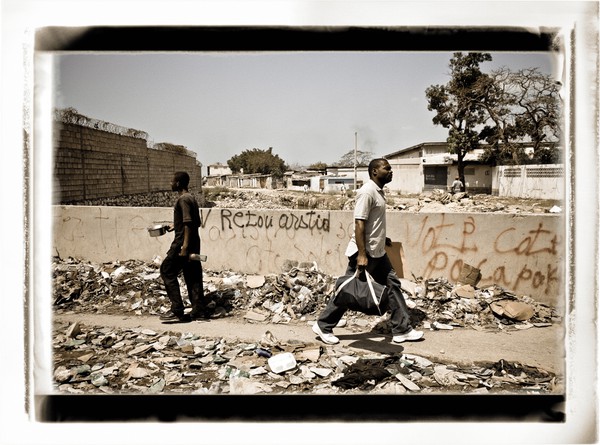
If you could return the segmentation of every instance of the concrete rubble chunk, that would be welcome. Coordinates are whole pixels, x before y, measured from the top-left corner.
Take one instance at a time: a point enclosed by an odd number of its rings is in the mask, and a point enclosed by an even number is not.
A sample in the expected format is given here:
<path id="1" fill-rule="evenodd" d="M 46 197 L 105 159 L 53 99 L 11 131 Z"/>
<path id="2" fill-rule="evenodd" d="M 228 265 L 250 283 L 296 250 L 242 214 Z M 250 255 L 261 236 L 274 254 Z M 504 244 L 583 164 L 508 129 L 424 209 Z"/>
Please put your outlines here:
<path id="1" fill-rule="evenodd" d="M 62 383 L 67 382 L 71 379 L 72 375 L 72 373 L 67 367 L 63 366 L 58 366 L 54 371 L 54 380 L 59 383 Z"/>
<path id="2" fill-rule="evenodd" d="M 326 377 L 330 375 L 333 372 L 332 369 L 328 368 L 313 367 L 309 367 L 310 371 L 317 375 L 321 377 Z"/>
<path id="3" fill-rule="evenodd" d="M 264 314 L 256 312 L 257 311 L 249 311 L 244 314 L 243 318 L 248 320 L 251 321 L 255 321 L 262 322 L 266 320 L 268 316 Z"/>
<path id="4" fill-rule="evenodd" d="M 141 345 L 135 348 L 134 348 L 128 352 L 128 355 L 136 355 L 145 353 L 152 349 L 152 345 L 150 344 L 141 344 Z"/>
<path id="5" fill-rule="evenodd" d="M 475 296 L 475 289 L 472 285 L 468 284 L 467 285 L 463 285 L 455 287 L 453 291 L 458 297 L 467 298 L 474 298 Z"/>
<path id="6" fill-rule="evenodd" d="M 398 379 L 403 386 L 410 391 L 420 391 L 421 389 L 418 385 L 411 381 L 411 380 L 400 373 L 399 373 L 395 375 L 396 379 Z"/>
<path id="7" fill-rule="evenodd" d="M 159 393 L 163 391 L 166 384 L 166 381 L 162 378 L 160 378 L 150 386 L 147 390 L 148 393 L 153 394 Z"/>
<path id="8" fill-rule="evenodd" d="M 99 372 L 91 374 L 91 382 L 93 385 L 98 387 L 103 386 L 108 384 L 108 380 L 106 378 L 101 372 Z"/>
<path id="9" fill-rule="evenodd" d="M 265 283 L 265 277 L 262 275 L 250 275 L 246 276 L 246 284 L 249 288 L 253 289 L 256 289 L 262 287 Z"/>
<path id="10" fill-rule="evenodd" d="M 299 361 L 304 361 L 317 362 L 321 354 L 321 346 L 314 346 L 312 347 L 307 347 L 302 349 L 296 353 L 296 359 Z"/>
<path id="11" fill-rule="evenodd" d="M 76 322 L 69 326 L 69 327 L 66 332 L 66 336 L 69 338 L 74 338 L 81 333 L 80 324 L 79 322 Z"/>

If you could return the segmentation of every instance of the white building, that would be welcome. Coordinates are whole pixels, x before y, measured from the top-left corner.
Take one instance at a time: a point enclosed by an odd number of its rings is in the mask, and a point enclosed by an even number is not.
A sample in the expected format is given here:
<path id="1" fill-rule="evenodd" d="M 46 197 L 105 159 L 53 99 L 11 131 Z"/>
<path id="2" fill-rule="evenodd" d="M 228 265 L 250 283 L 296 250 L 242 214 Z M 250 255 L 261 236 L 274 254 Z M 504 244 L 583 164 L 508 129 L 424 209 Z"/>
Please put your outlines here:
<path id="1" fill-rule="evenodd" d="M 448 146 L 446 142 L 425 142 L 384 156 L 392 167 L 394 173 L 392 181 L 387 187 L 391 190 L 408 194 L 414 194 L 433 189 L 449 189 L 456 176 L 458 176 L 457 155 L 448 153 Z M 466 154 L 463 160 L 465 164 L 464 173 L 466 190 L 472 193 L 492 193 L 492 167 L 479 162 L 479 157 L 484 149 L 476 149 Z"/>

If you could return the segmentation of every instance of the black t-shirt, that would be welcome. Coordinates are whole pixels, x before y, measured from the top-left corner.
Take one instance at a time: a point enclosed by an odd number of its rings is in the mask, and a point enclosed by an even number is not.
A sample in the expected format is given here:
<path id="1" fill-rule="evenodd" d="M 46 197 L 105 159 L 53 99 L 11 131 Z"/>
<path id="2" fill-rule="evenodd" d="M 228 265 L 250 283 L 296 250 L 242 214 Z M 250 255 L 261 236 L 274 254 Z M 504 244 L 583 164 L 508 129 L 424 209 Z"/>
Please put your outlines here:
<path id="1" fill-rule="evenodd" d="M 200 241 L 199 233 L 200 221 L 199 206 L 194 196 L 189 193 L 183 193 L 178 199 L 174 207 L 174 215 L 173 219 L 174 223 L 174 233 L 175 231 L 173 245 L 182 246 L 184 239 L 184 226 L 187 224 L 190 228 L 190 234 L 188 247 L 190 252 L 198 252 Z"/>

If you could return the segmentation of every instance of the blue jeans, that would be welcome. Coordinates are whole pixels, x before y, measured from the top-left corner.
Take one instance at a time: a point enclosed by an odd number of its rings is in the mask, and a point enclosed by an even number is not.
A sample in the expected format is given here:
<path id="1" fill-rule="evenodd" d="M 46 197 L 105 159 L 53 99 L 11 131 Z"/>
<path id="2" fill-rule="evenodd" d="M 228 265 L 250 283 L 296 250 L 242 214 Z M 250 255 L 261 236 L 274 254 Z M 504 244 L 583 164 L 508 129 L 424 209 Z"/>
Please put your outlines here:
<path id="1" fill-rule="evenodd" d="M 409 332 L 412 328 L 408 311 L 401 289 L 401 283 L 389 260 L 387 254 L 378 258 L 368 257 L 368 264 L 366 268 L 376 282 L 389 287 L 389 307 L 391 311 L 390 319 L 392 335 L 397 335 Z M 345 304 L 337 303 L 335 296 L 332 296 L 325 308 L 318 318 L 317 322 L 322 332 L 327 333 L 332 333 L 333 329 L 348 309 Z M 355 273 L 357 265 L 357 254 L 353 254 L 349 259 L 346 275 L 350 275 Z"/>

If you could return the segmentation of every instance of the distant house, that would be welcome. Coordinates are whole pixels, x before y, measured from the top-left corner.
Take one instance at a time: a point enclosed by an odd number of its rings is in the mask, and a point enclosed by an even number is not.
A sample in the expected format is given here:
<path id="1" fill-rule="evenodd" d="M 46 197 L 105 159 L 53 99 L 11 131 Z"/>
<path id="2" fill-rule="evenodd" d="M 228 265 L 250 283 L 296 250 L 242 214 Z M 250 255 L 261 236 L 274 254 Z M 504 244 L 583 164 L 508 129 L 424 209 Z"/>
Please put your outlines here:
<path id="1" fill-rule="evenodd" d="M 341 189 L 341 184 L 344 184 L 347 190 L 354 190 L 354 166 L 332 166 L 327 168 L 327 175 L 339 178 L 336 180 L 328 180 L 329 184 L 332 185 L 334 190 L 337 191 Z M 363 184 L 369 180 L 368 166 L 358 166 L 356 169 L 356 189 L 360 188 Z M 333 185 L 337 183 L 337 186 Z"/>
<path id="2" fill-rule="evenodd" d="M 219 163 L 214 164 L 207 165 L 207 173 L 203 180 L 203 184 L 207 186 L 228 186 L 228 178 L 232 173 L 231 169 L 226 165 Z"/>
<path id="3" fill-rule="evenodd" d="M 231 169 L 226 165 L 220 163 L 216 163 L 207 166 L 207 176 L 216 176 L 231 175 L 232 173 Z"/>
<path id="4" fill-rule="evenodd" d="M 456 176 L 458 176 L 457 155 L 448 153 L 448 144 L 444 142 L 425 142 L 420 144 L 397 151 L 384 156 L 389 162 L 392 167 L 394 174 L 392 182 L 387 185 L 389 189 L 397 192 L 411 194 L 436 189 L 448 190 Z M 465 155 L 463 161 L 465 165 L 464 172 L 466 190 L 472 193 L 492 193 L 492 167 L 479 161 L 479 157 L 483 153 L 483 149 L 475 149 Z"/>
<path id="5" fill-rule="evenodd" d="M 291 190 L 302 191 L 307 184 L 309 191 L 328 193 L 331 192 L 339 192 L 343 190 L 354 190 L 354 167 L 336 167 L 327 167 L 325 175 L 321 172 L 308 170 L 301 172 L 287 172 L 285 176 L 287 189 Z M 357 167 L 357 188 L 360 188 L 368 178 L 368 171 L 367 167 Z"/>

